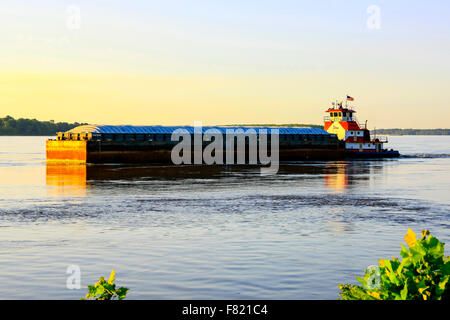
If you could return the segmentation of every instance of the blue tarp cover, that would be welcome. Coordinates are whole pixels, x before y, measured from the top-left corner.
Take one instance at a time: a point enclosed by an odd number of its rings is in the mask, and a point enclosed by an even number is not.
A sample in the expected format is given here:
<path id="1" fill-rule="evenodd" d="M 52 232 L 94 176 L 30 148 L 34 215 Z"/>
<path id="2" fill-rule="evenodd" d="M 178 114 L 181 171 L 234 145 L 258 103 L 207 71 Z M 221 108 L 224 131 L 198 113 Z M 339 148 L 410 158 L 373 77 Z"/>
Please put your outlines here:
<path id="1" fill-rule="evenodd" d="M 186 129 L 190 134 L 194 133 L 194 126 L 142 126 L 120 125 L 116 126 L 110 125 L 85 125 L 83 126 L 79 126 L 67 132 L 72 133 L 89 133 L 112 134 L 171 134 L 178 129 Z M 227 129 L 235 130 L 240 129 L 245 132 L 249 129 L 254 129 L 257 133 L 262 129 L 267 130 L 267 133 L 271 133 L 271 129 L 278 129 L 279 134 L 320 134 L 329 135 L 329 133 L 322 129 L 317 128 L 287 127 L 236 127 L 202 126 L 202 133 L 204 133 L 211 128 L 225 134 Z"/>

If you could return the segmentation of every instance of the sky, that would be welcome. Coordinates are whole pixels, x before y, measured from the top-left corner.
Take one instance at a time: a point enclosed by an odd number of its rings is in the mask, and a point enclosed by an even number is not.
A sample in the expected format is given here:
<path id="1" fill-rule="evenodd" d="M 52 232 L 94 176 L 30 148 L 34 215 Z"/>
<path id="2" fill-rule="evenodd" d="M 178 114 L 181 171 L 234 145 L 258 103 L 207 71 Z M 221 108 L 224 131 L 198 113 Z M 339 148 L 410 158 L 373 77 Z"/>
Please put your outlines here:
<path id="1" fill-rule="evenodd" d="M 196 120 L 206 125 L 233 124 L 257 124 L 322 123 L 325 110 L 336 100 L 342 101 L 348 94 L 356 99 L 352 102 L 361 123 L 367 119 L 369 128 L 449 128 L 450 106 L 450 7 L 449 1 L 353 1 L 286 1 L 248 0 L 206 1 L 75 0 L 41 1 L 1 0 L 0 8 L 0 117 L 7 116 L 97 124 L 174 125 L 193 125 Z"/>

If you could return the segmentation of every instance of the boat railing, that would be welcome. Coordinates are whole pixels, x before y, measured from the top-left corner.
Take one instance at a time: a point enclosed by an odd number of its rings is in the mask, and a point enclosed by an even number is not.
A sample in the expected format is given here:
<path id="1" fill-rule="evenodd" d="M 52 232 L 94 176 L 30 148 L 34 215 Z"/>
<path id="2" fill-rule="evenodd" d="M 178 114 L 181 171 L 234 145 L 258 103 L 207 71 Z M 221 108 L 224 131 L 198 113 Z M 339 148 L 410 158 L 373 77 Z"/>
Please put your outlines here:
<path id="1" fill-rule="evenodd" d="M 356 116 L 354 116 L 350 119 L 358 124 L 358 126 L 361 130 L 363 129 L 367 129 L 366 126 L 365 122 L 364 124 L 361 124 Z"/>
<path id="2" fill-rule="evenodd" d="M 387 143 L 388 141 L 388 137 L 386 136 L 381 136 L 374 134 L 375 135 L 371 135 L 371 139 L 372 141 L 376 141 L 384 143 Z"/>

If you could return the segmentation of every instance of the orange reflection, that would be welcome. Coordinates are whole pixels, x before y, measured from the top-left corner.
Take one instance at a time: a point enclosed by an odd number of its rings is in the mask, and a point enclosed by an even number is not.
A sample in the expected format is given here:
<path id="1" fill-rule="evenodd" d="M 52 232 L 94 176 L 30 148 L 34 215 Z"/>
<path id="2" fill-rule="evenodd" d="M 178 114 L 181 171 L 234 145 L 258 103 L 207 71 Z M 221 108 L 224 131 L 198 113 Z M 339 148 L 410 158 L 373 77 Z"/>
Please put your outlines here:
<path id="1" fill-rule="evenodd" d="M 87 169 L 85 164 L 69 164 L 47 163 L 46 168 L 46 185 L 52 187 L 47 189 L 49 194 L 57 196 L 86 196 L 87 192 Z"/>
<path id="2" fill-rule="evenodd" d="M 327 169 L 330 169 L 331 172 L 325 174 L 325 183 L 326 187 L 342 192 L 347 189 L 349 184 L 348 173 L 348 164 L 343 163 L 336 165 L 337 164 L 327 165 Z"/>

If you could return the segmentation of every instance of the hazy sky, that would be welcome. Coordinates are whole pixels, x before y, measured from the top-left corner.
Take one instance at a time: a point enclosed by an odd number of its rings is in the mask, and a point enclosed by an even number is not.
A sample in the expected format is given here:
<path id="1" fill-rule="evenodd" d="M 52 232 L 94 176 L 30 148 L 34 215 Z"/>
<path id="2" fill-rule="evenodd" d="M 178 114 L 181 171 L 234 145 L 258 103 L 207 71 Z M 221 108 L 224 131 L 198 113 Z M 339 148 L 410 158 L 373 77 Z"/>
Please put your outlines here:
<path id="1" fill-rule="evenodd" d="M 203 1 L 117 1 L 105 0 L 41 1 L 1 0 L 0 7 L 0 117 L 7 115 L 45 120 L 86 122 L 101 124 L 192 124 L 195 120 L 208 124 L 257 123 L 322 123 L 325 110 L 334 99 L 344 99 L 346 94 L 353 96 L 360 121 L 368 119 L 369 128 L 421 128 L 450 127 L 450 1 L 247 1 L 243 0 Z"/>

